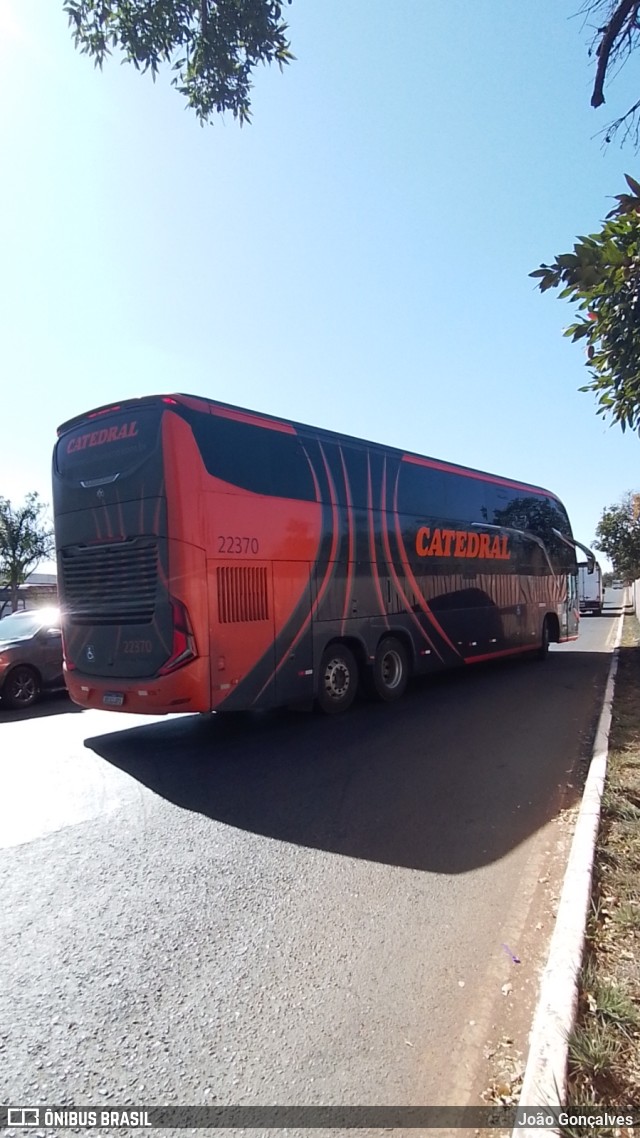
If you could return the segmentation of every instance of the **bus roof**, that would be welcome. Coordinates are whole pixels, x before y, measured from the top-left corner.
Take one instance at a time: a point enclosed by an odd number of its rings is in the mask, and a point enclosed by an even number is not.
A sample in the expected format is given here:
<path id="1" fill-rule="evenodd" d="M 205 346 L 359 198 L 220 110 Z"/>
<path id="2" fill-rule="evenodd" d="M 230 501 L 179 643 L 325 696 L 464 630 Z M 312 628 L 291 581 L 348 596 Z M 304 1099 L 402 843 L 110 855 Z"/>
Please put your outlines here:
<path id="1" fill-rule="evenodd" d="M 458 464 L 446 462 L 424 455 L 323 428 L 271 415 L 215 400 L 183 393 L 170 393 L 126 399 L 113 404 L 106 404 L 69 419 L 58 427 L 56 435 L 60 436 L 87 420 L 137 407 L 162 403 L 169 408 L 173 405 L 182 405 L 196 411 L 213 413 L 217 412 L 227 413 L 228 417 L 254 425 L 260 425 L 289 432 L 308 432 L 335 442 L 342 441 L 364 447 L 400 454 L 406 461 L 446 472 L 463 474 L 473 478 L 535 493 L 560 501 L 557 495 L 542 487 Z"/>

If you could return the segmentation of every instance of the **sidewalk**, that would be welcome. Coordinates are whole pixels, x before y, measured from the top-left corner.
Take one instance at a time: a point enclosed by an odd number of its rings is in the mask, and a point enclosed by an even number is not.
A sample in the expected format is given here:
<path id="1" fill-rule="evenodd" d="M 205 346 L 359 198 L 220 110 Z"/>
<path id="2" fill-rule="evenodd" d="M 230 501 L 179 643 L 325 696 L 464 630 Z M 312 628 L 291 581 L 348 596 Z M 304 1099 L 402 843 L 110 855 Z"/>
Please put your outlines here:
<path id="1" fill-rule="evenodd" d="M 580 1108 L 601 1107 L 614 1114 L 640 1110 L 640 626 L 631 605 L 627 605 L 608 685 L 549 956 L 542 982 L 520 1102 L 521 1106 L 566 1104 Z M 635 1132 L 632 1127 L 609 1125 L 597 1127 L 601 1138 L 623 1138 Z M 558 1128 L 557 1133 L 577 1138 L 597 1132 L 576 1124 Z M 513 1132 L 523 1138 L 528 1131 L 520 1129 Z"/>

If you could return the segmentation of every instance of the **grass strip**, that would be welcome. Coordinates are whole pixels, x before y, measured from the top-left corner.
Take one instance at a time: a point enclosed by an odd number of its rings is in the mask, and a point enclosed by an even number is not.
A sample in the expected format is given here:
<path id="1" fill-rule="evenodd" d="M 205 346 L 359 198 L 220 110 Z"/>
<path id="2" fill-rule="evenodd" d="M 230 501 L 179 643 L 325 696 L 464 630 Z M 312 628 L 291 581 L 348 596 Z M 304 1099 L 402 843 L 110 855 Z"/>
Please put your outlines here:
<path id="1" fill-rule="evenodd" d="M 581 1107 L 606 1107 L 615 1114 L 640 1109 L 640 625 L 635 616 L 626 616 L 624 625 L 614 697 L 606 784 L 602 800 L 601 820 L 596 850 L 590 915 L 580 981 L 578 1017 L 568 1041 L 568 1088 L 570 1104 Z M 600 1138 L 625 1138 L 632 1130 L 605 1127 L 598 1131 Z M 559 1128 L 565 1138 L 580 1138 L 593 1132 L 580 1127 Z"/>

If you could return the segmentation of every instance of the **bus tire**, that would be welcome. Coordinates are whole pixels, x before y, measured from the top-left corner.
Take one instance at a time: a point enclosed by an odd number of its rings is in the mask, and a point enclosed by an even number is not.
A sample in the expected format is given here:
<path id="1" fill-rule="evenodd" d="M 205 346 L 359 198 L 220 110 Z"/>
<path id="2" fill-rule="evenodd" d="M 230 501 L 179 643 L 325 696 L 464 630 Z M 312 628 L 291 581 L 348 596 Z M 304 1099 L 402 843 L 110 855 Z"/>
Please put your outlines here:
<path id="1" fill-rule="evenodd" d="M 372 670 L 372 681 L 373 693 L 376 698 L 384 702 L 394 702 L 402 697 L 406 689 L 409 678 L 409 660 L 407 651 L 403 643 L 395 637 L 385 637 L 378 646 Z"/>
<path id="2" fill-rule="evenodd" d="M 547 660 L 551 638 L 551 633 L 549 617 L 545 616 L 542 627 L 540 645 L 537 652 L 538 659 Z"/>
<path id="3" fill-rule="evenodd" d="M 334 643 L 325 650 L 321 660 L 317 698 L 318 705 L 325 714 L 338 714 L 349 709 L 355 699 L 359 680 L 357 663 L 354 655 L 346 645 Z"/>

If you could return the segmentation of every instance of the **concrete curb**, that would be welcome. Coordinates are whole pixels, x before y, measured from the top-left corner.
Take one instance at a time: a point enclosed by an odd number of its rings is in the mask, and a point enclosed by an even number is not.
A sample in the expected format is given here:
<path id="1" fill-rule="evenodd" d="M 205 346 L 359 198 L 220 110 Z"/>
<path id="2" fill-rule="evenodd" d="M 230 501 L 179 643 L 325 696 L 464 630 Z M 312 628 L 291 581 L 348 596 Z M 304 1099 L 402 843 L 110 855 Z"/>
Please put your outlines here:
<path id="1" fill-rule="evenodd" d="M 574 1022 L 578 995 L 578 977 L 582 961 L 591 890 L 594 855 L 599 826 L 602 794 L 606 773 L 613 698 L 624 619 L 624 611 L 619 618 L 602 708 L 598 723 L 589 771 L 575 829 L 546 966 L 541 979 L 539 998 L 533 1021 L 529 1050 L 519 1102 L 518 1117 L 522 1116 L 522 1107 L 542 1109 L 546 1106 L 565 1105 L 568 1038 Z M 540 1128 L 514 1127 L 512 1138 L 539 1138 Z"/>

